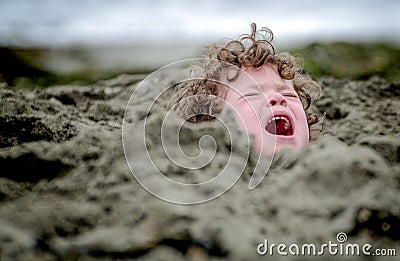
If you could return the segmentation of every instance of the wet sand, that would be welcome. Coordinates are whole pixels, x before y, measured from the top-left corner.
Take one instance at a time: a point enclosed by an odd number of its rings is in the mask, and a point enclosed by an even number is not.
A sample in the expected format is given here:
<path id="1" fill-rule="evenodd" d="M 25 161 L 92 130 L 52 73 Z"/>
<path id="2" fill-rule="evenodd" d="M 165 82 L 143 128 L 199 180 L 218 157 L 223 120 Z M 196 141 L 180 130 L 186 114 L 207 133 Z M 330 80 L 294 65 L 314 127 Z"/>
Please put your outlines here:
<path id="1" fill-rule="evenodd" d="M 131 94 L 145 75 L 124 75 L 88 86 L 55 86 L 44 90 L 24 91 L 4 86 L 0 87 L 0 220 L 0 260 L 265 260 L 272 257 L 258 255 L 256 247 L 266 239 L 274 244 L 311 243 L 319 245 L 330 241 L 337 243 L 336 236 L 340 231 L 348 235 L 347 243 L 370 244 L 375 248 L 395 248 L 400 255 L 400 85 L 390 84 L 378 78 L 361 81 L 337 80 L 329 78 L 318 79 L 323 86 L 323 95 L 311 109 L 317 113 L 326 112 L 325 127 L 319 140 L 300 152 L 285 150 L 277 153 L 267 176 L 255 190 L 249 191 L 248 186 L 251 168 L 246 168 L 244 174 L 228 192 L 210 202 L 189 206 L 176 205 L 158 199 L 143 189 L 133 177 L 125 160 L 121 136 L 125 107 Z M 197 181 L 199 176 L 193 175 L 187 177 L 160 153 L 161 147 L 152 139 L 149 150 L 171 179 Z M 229 146 L 218 125 L 205 128 L 216 136 L 217 146 Z M 147 120 L 155 125 L 164 116 L 161 105 L 157 105 Z M 198 132 L 187 131 L 186 148 L 198 147 Z M 330 256 L 327 252 L 323 260 L 364 260 L 365 256 Z M 218 171 L 219 164 L 212 164 L 197 173 L 201 176 Z M 310 260 L 307 256 L 293 257 L 281 257 L 275 253 L 272 259 Z M 221 148 L 218 152 L 219 159 L 226 159 L 230 152 Z M 150 129 L 148 136 L 156 136 L 157 128 Z M 198 130 L 204 130 L 204 126 L 198 125 Z"/>

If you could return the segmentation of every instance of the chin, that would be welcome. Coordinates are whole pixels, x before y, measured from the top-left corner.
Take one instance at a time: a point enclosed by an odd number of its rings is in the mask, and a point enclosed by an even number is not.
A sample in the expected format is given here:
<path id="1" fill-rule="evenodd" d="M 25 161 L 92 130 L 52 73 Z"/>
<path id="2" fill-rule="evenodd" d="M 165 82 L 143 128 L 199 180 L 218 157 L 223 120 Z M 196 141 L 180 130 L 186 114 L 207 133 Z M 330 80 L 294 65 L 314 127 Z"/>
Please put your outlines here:
<path id="1" fill-rule="evenodd" d="M 268 145 L 263 147 L 259 146 L 256 149 L 257 153 L 259 153 L 263 155 L 268 158 L 272 158 L 276 152 L 280 151 L 280 150 L 285 148 L 294 150 L 295 151 L 299 151 L 307 146 L 309 142 L 308 139 L 301 139 L 303 140 L 295 141 L 296 140 L 289 141 L 285 141 L 283 142 L 278 140 L 277 139 L 275 148 L 272 146 L 268 146 Z"/>
<path id="2" fill-rule="evenodd" d="M 277 143 L 276 146 L 276 151 L 278 151 L 283 148 L 287 148 L 292 149 L 298 151 L 302 149 L 308 145 L 308 140 L 307 142 L 301 141 L 302 142 L 289 144 L 287 143 L 281 144 Z"/>

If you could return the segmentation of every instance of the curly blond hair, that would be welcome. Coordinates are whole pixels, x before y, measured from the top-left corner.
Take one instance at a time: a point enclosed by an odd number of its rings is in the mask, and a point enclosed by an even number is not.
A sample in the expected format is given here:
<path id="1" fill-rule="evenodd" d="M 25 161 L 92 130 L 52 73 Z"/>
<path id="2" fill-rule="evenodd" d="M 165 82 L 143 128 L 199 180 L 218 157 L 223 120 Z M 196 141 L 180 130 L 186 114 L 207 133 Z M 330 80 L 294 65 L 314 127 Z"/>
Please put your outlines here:
<path id="1" fill-rule="evenodd" d="M 193 80 L 182 82 L 175 86 L 174 94 L 171 99 L 168 107 L 173 108 L 178 115 L 185 118 L 190 122 L 200 122 L 213 120 L 223 109 L 223 102 L 221 102 L 221 90 L 222 84 L 217 80 L 221 78 L 222 72 L 230 72 L 226 73 L 228 81 L 233 81 L 240 75 L 240 68 L 247 67 L 252 67 L 258 69 L 268 63 L 276 65 L 279 75 L 284 79 L 293 81 L 294 88 L 300 98 L 307 117 L 310 134 L 310 140 L 316 140 L 322 129 L 322 122 L 324 117 L 319 117 L 314 114 L 310 114 L 306 112 L 314 100 L 320 96 L 321 86 L 308 75 L 301 67 L 296 64 L 293 56 L 287 53 L 282 53 L 276 54 L 272 44 L 273 36 L 272 31 L 265 27 L 257 31 L 256 24 L 251 23 L 251 34 L 246 34 L 242 35 L 236 40 L 232 40 L 223 45 L 216 45 L 206 46 L 208 51 L 203 55 L 204 61 L 200 64 L 190 69 Z"/>

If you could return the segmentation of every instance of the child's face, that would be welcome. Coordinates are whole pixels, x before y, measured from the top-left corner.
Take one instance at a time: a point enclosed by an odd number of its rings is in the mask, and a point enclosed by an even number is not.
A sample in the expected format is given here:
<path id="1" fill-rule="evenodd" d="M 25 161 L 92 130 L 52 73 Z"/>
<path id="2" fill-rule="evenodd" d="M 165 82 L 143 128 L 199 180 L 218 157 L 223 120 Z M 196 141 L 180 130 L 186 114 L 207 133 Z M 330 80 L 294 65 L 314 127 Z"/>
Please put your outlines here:
<path id="1" fill-rule="evenodd" d="M 256 150 L 268 157 L 273 156 L 274 150 L 274 144 L 276 139 L 276 151 L 284 147 L 292 148 L 297 150 L 302 148 L 309 143 L 309 130 L 305 113 L 303 109 L 302 104 L 294 88 L 292 81 L 281 78 L 278 73 L 276 65 L 266 64 L 261 69 L 249 68 L 242 68 L 246 73 L 241 72 L 235 81 L 229 82 L 222 77 L 221 81 L 230 86 L 226 94 L 225 100 L 237 111 L 239 124 L 243 121 L 244 127 L 250 134 L 254 135 Z"/>

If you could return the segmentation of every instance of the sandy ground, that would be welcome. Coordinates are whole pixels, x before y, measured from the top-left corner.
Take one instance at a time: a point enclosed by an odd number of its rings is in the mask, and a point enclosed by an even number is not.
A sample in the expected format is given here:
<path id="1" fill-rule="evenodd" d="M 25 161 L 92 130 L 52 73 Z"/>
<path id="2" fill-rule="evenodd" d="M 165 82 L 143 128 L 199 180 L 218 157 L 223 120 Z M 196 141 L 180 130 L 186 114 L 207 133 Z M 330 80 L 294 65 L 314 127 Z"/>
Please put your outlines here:
<path id="1" fill-rule="evenodd" d="M 251 166 L 228 192 L 207 203 L 185 206 L 168 203 L 155 197 L 142 188 L 133 177 L 125 159 L 121 138 L 123 118 L 127 101 L 143 75 L 122 75 L 114 79 L 83 87 L 73 86 L 55 86 L 45 90 L 23 91 L 4 86 L 0 90 L 0 260 L 265 260 L 274 259 L 310 260 L 309 256 L 259 255 L 256 247 L 266 239 L 269 243 L 302 244 L 310 243 L 321 245 L 330 241 L 337 243 L 336 235 L 343 231 L 349 239 L 344 243 L 371 244 L 374 248 L 394 248 L 400 256 L 400 85 L 389 84 L 378 78 L 357 82 L 345 80 L 319 79 L 323 86 L 323 97 L 311 108 L 316 112 L 327 112 L 323 136 L 315 143 L 298 153 L 285 150 L 276 155 L 267 176 L 255 190 L 248 189 Z M 181 171 L 160 152 L 161 147 L 157 139 L 157 125 L 164 115 L 160 102 L 149 116 L 149 152 L 169 178 L 195 181 L 220 170 L 221 164 L 213 163 L 192 175 Z M 225 161 L 231 151 L 220 126 L 184 127 L 186 137 L 183 142 L 185 148 L 197 148 L 199 133 L 209 132 L 215 135 L 219 148 L 217 160 Z M 365 256 L 331 256 L 326 250 L 324 260 L 364 260 Z M 132 124 L 141 122 L 146 117 L 137 117 Z M 236 151 L 234 156 L 238 159 L 244 155 Z M 143 174 L 148 170 L 148 166 L 143 166 Z M 394 256 L 383 260 L 397 260 Z"/>

